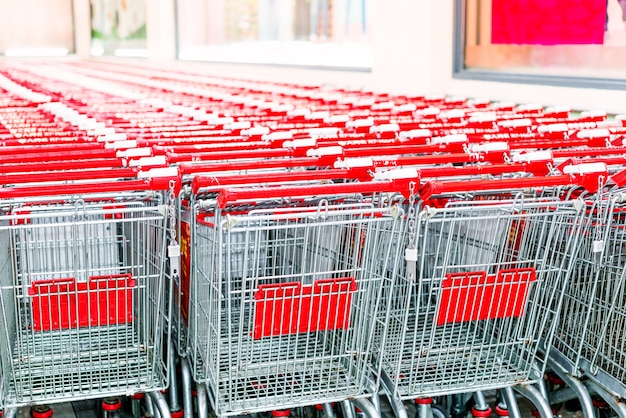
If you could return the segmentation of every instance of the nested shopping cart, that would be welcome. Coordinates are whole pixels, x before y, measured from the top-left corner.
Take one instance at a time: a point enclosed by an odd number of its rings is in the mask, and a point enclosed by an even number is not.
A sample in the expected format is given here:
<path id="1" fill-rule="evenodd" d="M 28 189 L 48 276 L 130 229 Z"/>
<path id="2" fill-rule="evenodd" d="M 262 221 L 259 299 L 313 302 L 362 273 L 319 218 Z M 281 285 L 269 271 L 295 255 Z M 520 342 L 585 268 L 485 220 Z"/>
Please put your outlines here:
<path id="1" fill-rule="evenodd" d="M 18 406 L 128 395 L 143 392 L 154 393 L 166 387 L 168 370 L 165 353 L 169 337 L 171 283 L 166 275 L 171 234 L 169 215 L 177 182 L 176 178 L 158 178 L 60 182 L 55 176 L 46 177 L 46 173 L 33 173 L 32 183 L 0 188 L 0 281 L 1 285 L 0 300 L 0 361 L 2 365 L 2 403 L 12 414 Z M 161 416 L 170 416 L 166 406 Z"/>
<path id="2" fill-rule="evenodd" d="M 571 378 L 566 381 L 574 388 L 583 405 L 586 416 L 591 416 L 593 403 L 589 393 L 599 396 L 621 416 L 626 415 L 626 406 L 623 401 L 626 397 L 626 351 L 623 338 L 626 327 L 626 276 L 624 272 L 626 264 L 625 241 L 626 213 L 624 188 L 626 173 L 622 171 L 612 176 L 602 193 L 585 196 L 587 216 L 583 233 L 579 237 L 579 252 L 571 278 L 566 288 L 560 317 L 553 345 L 549 353 L 552 368 L 562 376 L 563 372 L 580 380 L 571 382 Z"/>
<path id="3" fill-rule="evenodd" d="M 582 201 L 561 198 L 563 192 L 582 183 L 593 189 L 601 172 L 579 176 L 564 175 L 515 179 L 433 182 L 425 183 L 415 200 L 421 200 L 421 205 L 406 212 L 414 213 L 400 242 L 406 249 L 406 261 L 400 264 L 399 274 L 386 277 L 384 287 L 389 306 L 384 327 L 378 330 L 381 353 L 381 383 L 393 400 L 420 399 L 418 404 L 428 406 L 431 397 L 504 388 L 542 380 L 545 361 L 538 353 L 539 342 L 549 343 L 549 336 L 554 330 L 562 290 L 572 266 L 575 239 L 578 235 L 584 213 Z M 402 417 L 406 413 L 397 408 L 396 413 Z"/>
<path id="4" fill-rule="evenodd" d="M 302 184 L 294 186 L 234 187 L 206 194 L 199 190 L 190 197 L 188 212 L 182 217 L 181 240 L 188 234 L 191 264 L 188 321 L 190 354 L 195 381 L 206 384 L 214 411 L 220 417 L 355 399 L 362 409 L 372 411 L 365 400 L 371 393 L 372 334 L 383 302 L 381 296 L 383 276 L 393 270 L 401 246 L 390 245 L 403 230 L 405 220 L 400 193 L 387 195 L 379 192 L 392 189 L 390 183 L 319 184 Z"/>

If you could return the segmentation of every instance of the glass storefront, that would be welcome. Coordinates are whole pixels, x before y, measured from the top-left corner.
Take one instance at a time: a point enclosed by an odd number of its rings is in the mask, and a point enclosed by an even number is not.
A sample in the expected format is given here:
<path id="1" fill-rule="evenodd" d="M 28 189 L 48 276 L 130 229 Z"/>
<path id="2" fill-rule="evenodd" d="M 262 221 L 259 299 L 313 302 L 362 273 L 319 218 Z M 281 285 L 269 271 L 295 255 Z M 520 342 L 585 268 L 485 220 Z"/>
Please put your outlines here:
<path id="1" fill-rule="evenodd" d="M 109 55 L 133 57 L 144 57 L 148 56 L 146 30 L 146 0 L 90 0 L 92 42 L 91 43 L 91 55 L 96 56 Z"/>
<path id="2" fill-rule="evenodd" d="M 368 0 L 177 0 L 177 23 L 179 59 L 191 60 L 264 64 L 277 64 L 320 67 L 339 67 L 368 70 L 372 67 L 372 52 L 370 44 L 371 24 Z"/>

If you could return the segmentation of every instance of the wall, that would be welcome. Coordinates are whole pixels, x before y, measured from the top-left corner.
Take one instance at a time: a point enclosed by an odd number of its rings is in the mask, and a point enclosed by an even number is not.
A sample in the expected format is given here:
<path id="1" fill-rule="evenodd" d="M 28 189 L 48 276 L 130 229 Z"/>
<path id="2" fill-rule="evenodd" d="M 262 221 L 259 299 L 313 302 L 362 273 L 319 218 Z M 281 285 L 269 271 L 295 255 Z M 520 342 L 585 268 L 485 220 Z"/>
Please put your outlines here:
<path id="1" fill-rule="evenodd" d="M 509 100 L 521 103 L 540 103 L 546 105 L 568 105 L 578 109 L 602 109 L 616 113 L 626 113 L 626 91 L 619 91 L 539 86 L 522 84 L 487 82 L 454 79 L 452 74 L 454 21 L 453 20 L 453 0 L 373 0 L 373 41 L 375 65 L 371 73 L 358 73 L 339 71 L 327 71 L 282 67 L 175 62 L 172 41 L 175 35 L 171 8 L 172 0 L 148 0 L 148 21 L 148 44 L 150 56 L 157 59 L 159 67 L 196 69 L 207 73 L 259 79 L 325 83 L 360 86 L 376 90 L 410 93 L 460 95 L 470 97 L 484 97 L 497 100 Z M 84 2 L 89 0 L 74 0 L 74 2 Z"/>
<path id="2" fill-rule="evenodd" d="M 71 52 L 74 48 L 74 37 L 72 23 L 72 0 L 0 0 L 0 54 L 10 48 L 64 48 Z"/>

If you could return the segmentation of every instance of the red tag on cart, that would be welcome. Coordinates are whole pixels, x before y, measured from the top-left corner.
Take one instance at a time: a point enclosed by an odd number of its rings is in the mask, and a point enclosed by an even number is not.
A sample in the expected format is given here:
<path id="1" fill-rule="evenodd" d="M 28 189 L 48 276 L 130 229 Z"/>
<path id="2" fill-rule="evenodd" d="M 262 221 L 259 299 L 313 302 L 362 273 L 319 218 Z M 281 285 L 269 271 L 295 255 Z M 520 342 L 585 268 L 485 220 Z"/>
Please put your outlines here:
<path id="1" fill-rule="evenodd" d="M 536 281 L 536 273 L 534 268 L 500 270 L 495 275 L 488 275 L 485 271 L 447 274 L 442 283 L 441 299 L 436 317 L 437 325 L 491 319 L 511 317 L 521 317 L 524 312 L 531 284 Z"/>
<path id="2" fill-rule="evenodd" d="M 298 282 L 280 283 L 276 284 L 260 285 L 255 295 L 254 339 L 266 337 L 348 328 L 352 295 L 357 289 L 355 278 L 343 278 L 338 279 L 317 280 L 311 285 L 302 285 Z"/>

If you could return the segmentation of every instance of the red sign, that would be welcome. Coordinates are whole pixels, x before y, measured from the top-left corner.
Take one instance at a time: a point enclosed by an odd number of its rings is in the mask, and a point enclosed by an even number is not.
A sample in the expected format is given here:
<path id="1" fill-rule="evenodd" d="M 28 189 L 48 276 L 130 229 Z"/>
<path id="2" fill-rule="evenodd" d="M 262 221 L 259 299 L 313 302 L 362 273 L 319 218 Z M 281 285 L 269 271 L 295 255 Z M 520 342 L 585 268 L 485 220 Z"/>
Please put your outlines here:
<path id="1" fill-rule="evenodd" d="M 496 44 L 530 44 L 553 45 L 578 44 L 603 44 L 606 20 L 606 0 L 492 0 L 492 36 L 491 43 Z"/>

